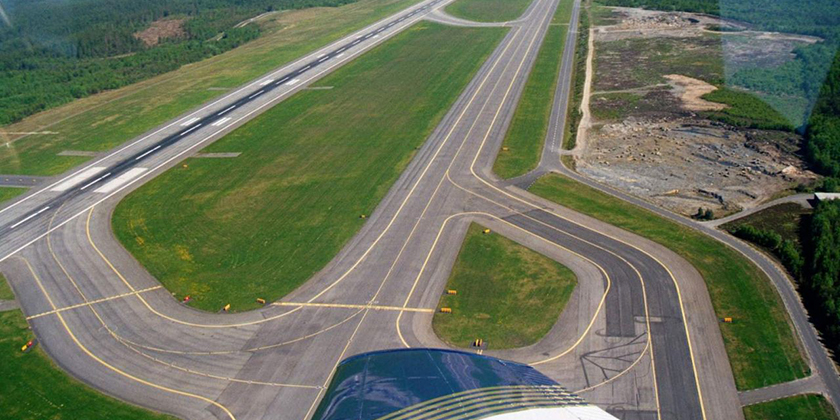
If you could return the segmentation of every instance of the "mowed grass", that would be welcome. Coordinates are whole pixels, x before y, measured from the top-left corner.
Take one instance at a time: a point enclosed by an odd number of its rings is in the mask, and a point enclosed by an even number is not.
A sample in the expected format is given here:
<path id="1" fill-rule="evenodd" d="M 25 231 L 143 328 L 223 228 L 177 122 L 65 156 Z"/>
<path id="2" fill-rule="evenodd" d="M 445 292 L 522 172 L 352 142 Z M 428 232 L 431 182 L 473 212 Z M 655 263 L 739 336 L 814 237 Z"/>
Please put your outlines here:
<path id="1" fill-rule="evenodd" d="M 321 80 L 317 85 L 334 87 L 326 90 L 309 90 L 298 93 L 204 150 L 210 152 L 241 152 L 240 157 L 229 159 L 188 159 L 183 166 L 171 169 L 127 197 L 115 210 L 113 225 L 118 238 L 151 273 L 178 296 L 191 295 L 197 308 L 214 311 L 231 302 L 233 311 L 255 308 L 255 298 L 274 300 L 286 295 L 327 264 L 364 223 L 361 214 L 371 214 L 421 145 L 508 29 L 466 29 L 422 22 Z"/>
<path id="2" fill-rule="evenodd" d="M 58 368 L 38 346 L 26 353 L 21 351 L 21 347 L 34 337 L 20 310 L 0 312 L 0 373 L 3 379 L 0 383 L 0 406 L 2 410 L 1 418 L 20 420 L 102 420 L 121 419 L 144 420 L 174 420 L 174 418 L 135 407 L 102 394 L 77 381 Z"/>
<path id="3" fill-rule="evenodd" d="M 0 128 L 0 170 L 1 174 L 56 175 L 91 159 L 86 157 L 56 155 L 64 150 L 105 151 L 124 143 L 181 114 L 225 93 L 279 66 L 294 60 L 345 35 L 418 2 L 420 0 L 361 0 L 356 3 L 336 8 L 316 8 L 288 11 L 272 15 L 270 20 L 262 23 L 265 34 L 258 39 L 218 56 L 182 67 L 178 70 L 132 85 L 79 100 L 32 116 L 19 123 Z M 6 133 L 50 131 L 57 134 L 33 135 L 16 140 L 18 136 Z"/>
<path id="4" fill-rule="evenodd" d="M 4 276 L 0 273 L 0 300 L 13 300 L 15 297 L 11 288 Z"/>
<path id="5" fill-rule="evenodd" d="M 821 395 L 808 394 L 790 397 L 744 407 L 745 420 L 839 420 L 831 404 Z"/>
<path id="6" fill-rule="evenodd" d="M 28 190 L 24 188 L 4 187 L 0 187 L 0 206 L 1 208 L 4 202 L 24 193 Z"/>
<path id="7" fill-rule="evenodd" d="M 493 168 L 495 173 L 502 178 L 507 179 L 523 175 L 537 167 L 548 128 L 555 91 L 558 81 L 561 62 L 568 30 L 568 25 L 551 25 L 548 30 L 525 86 L 513 118 Z M 570 18 L 573 0 L 561 0 L 552 23 L 568 24 Z"/>
<path id="8" fill-rule="evenodd" d="M 659 243 L 680 255 L 692 264 L 705 279 L 716 314 L 720 317 L 733 317 L 735 322 L 720 326 L 738 390 L 747 390 L 793 380 L 807 375 L 808 369 L 798 349 L 792 328 L 780 298 L 768 278 L 756 267 L 730 248 L 694 230 L 663 218 L 643 209 L 557 174 L 549 174 L 539 179 L 529 190 L 533 193 Z"/>
<path id="9" fill-rule="evenodd" d="M 533 0 L 457 0 L 445 8 L 446 13 L 463 19 L 480 22 L 502 22 L 514 20 L 521 16 Z"/>
<path id="10" fill-rule="evenodd" d="M 571 270 L 553 260 L 495 233 L 483 234 L 485 227 L 472 223 L 469 228 L 446 287 L 457 291 L 456 295 L 443 295 L 438 306 L 452 308 L 452 313 L 436 313 L 433 319 L 433 329 L 438 336 L 451 345 L 464 348 L 470 347 L 475 339 L 482 338 L 492 350 L 522 347 L 533 344 L 545 336 L 556 322 L 569 299 L 577 283 L 576 277 Z"/>

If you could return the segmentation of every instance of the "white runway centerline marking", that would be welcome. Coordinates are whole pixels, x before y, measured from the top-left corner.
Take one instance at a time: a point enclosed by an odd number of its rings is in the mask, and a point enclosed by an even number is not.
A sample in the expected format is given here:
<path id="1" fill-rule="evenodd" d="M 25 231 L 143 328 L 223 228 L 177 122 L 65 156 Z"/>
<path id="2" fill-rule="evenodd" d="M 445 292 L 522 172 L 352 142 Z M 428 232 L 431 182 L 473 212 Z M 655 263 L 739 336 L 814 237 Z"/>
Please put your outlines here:
<path id="1" fill-rule="evenodd" d="M 112 173 L 110 172 L 109 172 L 105 174 L 88 183 L 80 188 L 80 190 L 84 190 L 91 186 L 92 185 L 107 177 Z"/>
<path id="2" fill-rule="evenodd" d="M 183 132 L 180 136 L 183 136 L 189 133 L 202 126 L 202 124 L 199 124 Z"/>
<path id="3" fill-rule="evenodd" d="M 261 90 L 256 93 L 250 96 L 249 95 L 249 99 L 252 99 L 264 93 L 264 90 Z"/>
<path id="4" fill-rule="evenodd" d="M 220 116 L 233 109 L 237 106 L 235 105 L 233 105 L 218 113 L 217 115 Z"/>
<path id="5" fill-rule="evenodd" d="M 161 148 L 163 146 L 159 145 L 135 158 L 135 160 L 139 160 L 151 153 Z"/>
<path id="6" fill-rule="evenodd" d="M 223 125 L 232 119 L 228 117 L 225 117 L 213 123 L 212 126 L 218 127 Z"/>
<path id="7" fill-rule="evenodd" d="M 198 117 L 194 117 L 190 119 L 185 121 L 180 124 L 182 126 L 188 126 L 200 120 L 200 118 Z"/>
<path id="8" fill-rule="evenodd" d="M 132 179 L 138 176 L 147 170 L 147 168 L 139 167 L 130 169 L 104 185 L 93 192 L 100 193 L 108 193 L 113 191 L 128 182 Z"/>
<path id="9" fill-rule="evenodd" d="M 51 191 L 62 192 L 67 190 L 81 183 L 85 180 L 105 170 L 107 167 L 92 167 L 70 178 L 51 189 Z"/>
<path id="10" fill-rule="evenodd" d="M 299 82 L 300 80 L 296 78 L 297 79 L 292 79 L 292 80 L 286 83 L 286 85 L 291 86 Z"/>
<path id="11" fill-rule="evenodd" d="M 48 205 L 35 213 L 32 214 L 20 221 L 12 225 L 10 228 L 13 229 L 25 222 L 42 213 L 50 208 Z"/>

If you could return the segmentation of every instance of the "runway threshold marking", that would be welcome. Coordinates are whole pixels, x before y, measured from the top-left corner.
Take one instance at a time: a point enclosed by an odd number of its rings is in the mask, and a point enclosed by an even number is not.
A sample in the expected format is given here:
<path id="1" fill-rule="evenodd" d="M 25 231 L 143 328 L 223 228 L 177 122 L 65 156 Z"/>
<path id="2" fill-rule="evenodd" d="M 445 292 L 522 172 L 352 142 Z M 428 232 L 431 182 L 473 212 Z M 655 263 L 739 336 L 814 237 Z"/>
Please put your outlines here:
<path id="1" fill-rule="evenodd" d="M 291 306 L 314 307 L 334 308 L 351 309 L 367 309 L 393 311 L 404 312 L 434 313 L 436 309 L 428 308 L 411 308 L 394 306 L 374 305 L 345 304 L 331 303 L 306 303 L 284 302 L 276 302 L 271 305 L 278 306 Z"/>
<path id="2" fill-rule="evenodd" d="M 135 167 L 118 176 L 114 179 L 94 191 L 96 193 L 109 193 L 115 190 L 129 181 L 138 176 L 147 170 L 147 168 L 139 167 Z"/>
<path id="3" fill-rule="evenodd" d="M 85 180 L 92 177 L 108 168 L 104 167 L 92 167 L 70 178 L 51 189 L 51 191 L 58 192 L 62 192 L 70 189 L 79 184 Z"/>
<path id="4" fill-rule="evenodd" d="M 122 294 L 99 299 L 56 309 L 26 317 L 26 320 L 34 319 L 74 309 L 86 307 L 95 304 L 128 297 L 162 288 L 162 285 L 152 287 Z"/>
<path id="5" fill-rule="evenodd" d="M 200 120 L 200 118 L 198 117 L 194 117 L 185 121 L 180 124 L 182 126 L 188 126 Z"/>
<path id="6" fill-rule="evenodd" d="M 228 117 L 223 117 L 225 118 L 222 118 L 210 125 L 217 127 L 221 126 L 225 124 L 232 119 Z"/>

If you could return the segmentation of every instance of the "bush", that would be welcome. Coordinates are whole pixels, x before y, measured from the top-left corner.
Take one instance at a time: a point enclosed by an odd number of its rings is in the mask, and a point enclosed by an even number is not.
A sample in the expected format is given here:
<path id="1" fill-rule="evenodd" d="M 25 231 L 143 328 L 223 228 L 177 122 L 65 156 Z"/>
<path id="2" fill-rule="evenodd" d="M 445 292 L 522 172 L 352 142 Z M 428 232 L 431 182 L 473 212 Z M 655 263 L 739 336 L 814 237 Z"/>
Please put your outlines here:
<path id="1" fill-rule="evenodd" d="M 784 266 L 790 273 L 796 279 L 800 278 L 804 262 L 799 250 L 795 242 L 790 240 L 783 239 L 781 235 L 775 232 L 766 230 L 762 230 L 750 225 L 738 225 L 730 230 L 730 233 L 740 238 L 756 244 L 768 250 L 778 257 Z"/>

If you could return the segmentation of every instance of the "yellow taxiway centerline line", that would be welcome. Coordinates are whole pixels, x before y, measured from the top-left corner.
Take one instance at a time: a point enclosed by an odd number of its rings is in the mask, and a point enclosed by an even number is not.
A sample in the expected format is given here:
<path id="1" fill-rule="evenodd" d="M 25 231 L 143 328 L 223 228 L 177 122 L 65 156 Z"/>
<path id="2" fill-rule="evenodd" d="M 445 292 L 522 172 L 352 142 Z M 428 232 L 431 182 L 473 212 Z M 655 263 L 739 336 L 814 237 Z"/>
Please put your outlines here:
<path id="1" fill-rule="evenodd" d="M 236 417 L 223 405 L 212 399 L 191 393 L 174 389 L 151 382 L 135 376 L 120 369 L 108 363 L 90 351 L 76 336 L 65 320 L 61 313 L 56 313 L 59 320 L 65 330 L 73 342 L 88 356 L 103 366 L 117 374 L 139 383 L 162 391 L 200 400 L 221 409 L 227 416 L 230 420 L 236 420 Z M 24 262 L 39 288 L 52 308 L 56 308 L 54 303 L 50 295 L 44 287 L 40 279 L 27 259 L 23 257 L 14 256 Z"/>
<path id="2" fill-rule="evenodd" d="M 65 311 L 89 306 L 95 304 L 109 301 L 131 296 L 142 293 L 155 290 L 162 288 L 162 285 L 152 287 L 148 288 L 125 293 L 109 297 L 99 299 L 52 310 L 27 317 L 26 320 L 29 320 Z"/>
<path id="3" fill-rule="evenodd" d="M 290 306 L 313 307 L 333 308 L 352 309 L 367 309 L 406 312 L 434 313 L 436 309 L 428 308 L 411 308 L 395 306 L 390 306 L 366 304 L 350 304 L 328 303 L 306 303 L 284 302 L 276 302 L 271 304 L 277 306 Z"/>

